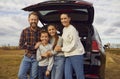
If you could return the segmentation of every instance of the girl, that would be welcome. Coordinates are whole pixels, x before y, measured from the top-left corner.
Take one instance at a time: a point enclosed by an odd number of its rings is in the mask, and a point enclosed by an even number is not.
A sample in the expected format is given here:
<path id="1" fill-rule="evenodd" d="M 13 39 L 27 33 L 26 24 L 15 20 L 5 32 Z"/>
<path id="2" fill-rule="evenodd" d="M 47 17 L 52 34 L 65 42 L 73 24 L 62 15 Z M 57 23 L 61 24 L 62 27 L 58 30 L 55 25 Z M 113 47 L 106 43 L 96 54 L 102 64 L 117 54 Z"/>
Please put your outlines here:
<path id="1" fill-rule="evenodd" d="M 62 43 L 63 41 L 61 36 L 58 36 L 56 26 L 57 25 L 51 24 L 47 26 L 49 27 L 47 28 L 48 32 L 50 35 L 50 43 L 52 44 L 54 52 L 53 54 L 54 56 L 54 61 L 53 68 L 51 74 L 51 79 L 63 79 L 63 73 L 64 71 L 63 72 L 64 68 L 64 58 L 65 60 L 63 52 L 59 51 L 60 52 L 57 52 L 54 50 L 56 46 L 62 46 Z"/>

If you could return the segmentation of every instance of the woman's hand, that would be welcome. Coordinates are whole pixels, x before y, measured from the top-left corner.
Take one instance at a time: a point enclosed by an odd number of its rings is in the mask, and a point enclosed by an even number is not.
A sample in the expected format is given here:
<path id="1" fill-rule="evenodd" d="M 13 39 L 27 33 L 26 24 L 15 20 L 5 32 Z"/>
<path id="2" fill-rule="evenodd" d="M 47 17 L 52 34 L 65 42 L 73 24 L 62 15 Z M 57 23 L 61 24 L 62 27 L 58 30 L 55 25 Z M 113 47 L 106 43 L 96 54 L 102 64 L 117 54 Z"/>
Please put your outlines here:
<path id="1" fill-rule="evenodd" d="M 44 57 L 48 57 L 52 56 L 52 55 L 51 51 L 47 51 L 47 52 L 42 54 L 41 56 Z"/>
<path id="2" fill-rule="evenodd" d="M 57 51 L 61 51 L 61 46 L 55 46 L 54 50 Z"/>
<path id="3" fill-rule="evenodd" d="M 48 56 L 48 54 L 46 53 L 44 53 L 40 55 L 44 58 L 47 58 Z"/>
<path id="4" fill-rule="evenodd" d="M 48 51 L 46 52 L 48 57 L 49 57 L 53 55 L 51 52 L 52 51 Z"/>

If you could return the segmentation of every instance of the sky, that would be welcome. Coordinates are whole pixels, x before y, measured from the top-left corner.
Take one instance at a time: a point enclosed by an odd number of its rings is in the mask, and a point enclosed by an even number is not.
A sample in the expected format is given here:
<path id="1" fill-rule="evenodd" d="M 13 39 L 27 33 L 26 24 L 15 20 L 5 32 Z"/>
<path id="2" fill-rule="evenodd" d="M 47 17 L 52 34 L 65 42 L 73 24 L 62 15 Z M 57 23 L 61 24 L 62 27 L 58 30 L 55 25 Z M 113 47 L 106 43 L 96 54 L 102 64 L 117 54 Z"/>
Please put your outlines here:
<path id="1" fill-rule="evenodd" d="M 0 46 L 8 45 L 8 44 L 12 46 L 18 46 L 19 42 L 20 35 L 22 30 L 27 27 L 29 26 L 28 20 L 28 16 L 29 12 L 24 11 L 21 9 L 27 6 L 35 4 L 41 2 L 46 1 L 48 0 L 0 0 Z M 110 43 L 120 44 L 120 12 L 120 1 L 118 0 L 84 0 L 93 3 L 93 5 L 95 9 L 95 13 L 94 20 L 93 24 L 96 29 L 97 29 L 103 43 L 103 44 Z M 39 21 L 39 26 L 41 26 L 41 24 Z"/>

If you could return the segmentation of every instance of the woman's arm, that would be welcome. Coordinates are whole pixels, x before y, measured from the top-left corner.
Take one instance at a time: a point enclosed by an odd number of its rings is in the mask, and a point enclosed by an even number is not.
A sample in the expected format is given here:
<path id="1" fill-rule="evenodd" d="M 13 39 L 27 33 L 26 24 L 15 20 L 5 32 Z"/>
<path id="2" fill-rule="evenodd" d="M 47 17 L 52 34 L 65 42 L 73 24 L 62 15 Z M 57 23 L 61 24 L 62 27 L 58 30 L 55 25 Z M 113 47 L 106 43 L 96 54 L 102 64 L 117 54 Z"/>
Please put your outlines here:
<path id="1" fill-rule="evenodd" d="M 61 48 L 63 52 L 69 53 L 70 52 L 75 50 L 78 44 L 78 38 L 79 40 L 78 35 L 78 33 L 76 29 L 74 28 L 70 28 L 73 30 L 70 30 L 70 33 L 69 31 L 67 35 L 69 36 L 66 36 L 64 35 L 65 40 L 64 43 L 63 47 Z M 67 38 L 66 39 L 66 37 L 67 37 Z"/>

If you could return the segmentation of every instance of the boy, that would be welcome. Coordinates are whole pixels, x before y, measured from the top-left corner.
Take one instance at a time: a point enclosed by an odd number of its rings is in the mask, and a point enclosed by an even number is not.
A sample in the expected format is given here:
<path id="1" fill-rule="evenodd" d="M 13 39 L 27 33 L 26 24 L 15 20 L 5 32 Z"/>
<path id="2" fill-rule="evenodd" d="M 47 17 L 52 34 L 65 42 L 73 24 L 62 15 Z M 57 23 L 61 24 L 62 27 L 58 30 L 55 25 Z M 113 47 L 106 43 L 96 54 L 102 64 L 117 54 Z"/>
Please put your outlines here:
<path id="1" fill-rule="evenodd" d="M 52 49 L 52 45 L 49 44 L 49 35 L 47 31 L 42 31 L 40 35 L 40 38 L 41 42 L 38 49 L 37 50 L 37 54 L 38 68 L 38 79 L 50 79 L 50 72 L 52 68 L 53 64 L 53 57 L 52 56 L 50 57 L 46 57 L 46 53 L 49 52 L 53 53 Z"/>

